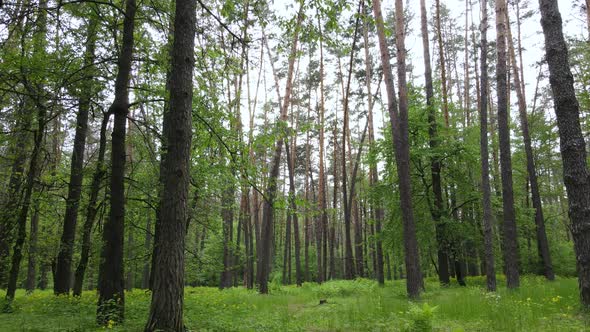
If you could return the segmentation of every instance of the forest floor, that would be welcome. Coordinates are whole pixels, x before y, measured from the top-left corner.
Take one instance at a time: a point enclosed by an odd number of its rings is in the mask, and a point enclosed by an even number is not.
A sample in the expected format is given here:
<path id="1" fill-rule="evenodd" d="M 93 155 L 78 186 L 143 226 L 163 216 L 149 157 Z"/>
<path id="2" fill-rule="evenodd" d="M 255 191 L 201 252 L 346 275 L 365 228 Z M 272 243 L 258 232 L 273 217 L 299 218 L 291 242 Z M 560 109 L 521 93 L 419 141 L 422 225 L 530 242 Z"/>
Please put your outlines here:
<path id="1" fill-rule="evenodd" d="M 388 282 L 381 288 L 374 281 L 363 279 L 352 281 L 330 281 L 321 285 L 306 283 L 301 287 L 272 285 L 270 295 L 264 296 L 240 287 L 221 291 L 216 288 L 202 287 L 186 288 L 184 317 L 186 325 L 191 331 L 454 331 L 590 331 L 590 314 L 580 311 L 576 278 L 559 278 L 554 282 L 548 282 L 540 277 L 522 277 L 520 289 L 511 291 L 505 289 L 503 277 L 498 280 L 500 287 L 498 293 L 489 293 L 484 290 L 485 281 L 483 277 L 467 278 L 467 287 L 452 286 L 442 289 L 435 279 L 426 280 L 426 291 L 418 302 L 409 302 L 405 295 L 405 284 L 403 280 Z M 27 296 L 20 289 L 14 303 L 14 312 L 0 314 L 0 331 L 103 331 L 110 328 L 114 331 L 141 331 L 147 318 L 151 294 L 139 289 L 126 293 L 126 320 L 125 325 L 99 328 L 95 325 L 96 295 L 94 291 L 86 291 L 81 298 L 65 297 L 55 297 L 50 290 L 39 291 Z M 320 299 L 328 301 L 320 305 Z"/>

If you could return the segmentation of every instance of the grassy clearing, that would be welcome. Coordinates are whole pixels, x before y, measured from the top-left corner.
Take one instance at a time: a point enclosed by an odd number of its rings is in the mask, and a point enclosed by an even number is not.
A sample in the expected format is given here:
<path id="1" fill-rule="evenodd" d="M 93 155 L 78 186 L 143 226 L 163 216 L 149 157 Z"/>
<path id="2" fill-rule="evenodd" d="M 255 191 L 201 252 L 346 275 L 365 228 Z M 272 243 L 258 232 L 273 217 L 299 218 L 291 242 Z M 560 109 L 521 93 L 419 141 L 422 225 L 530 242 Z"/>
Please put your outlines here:
<path id="1" fill-rule="evenodd" d="M 384 288 L 369 280 L 333 281 L 320 285 L 309 283 L 300 288 L 273 285 L 271 296 L 261 296 L 254 291 L 238 288 L 221 291 L 215 288 L 187 288 L 185 302 L 185 323 L 191 330 L 200 331 L 550 331 L 590 331 L 590 315 L 580 311 L 577 289 L 577 279 L 561 278 L 554 282 L 547 282 L 538 277 L 525 277 L 519 290 L 509 291 L 502 287 L 497 293 L 488 293 L 483 290 L 484 278 L 468 278 L 468 287 L 453 286 L 442 290 L 435 280 L 427 280 L 426 285 L 427 291 L 419 302 L 414 303 L 408 302 L 405 296 L 405 283 L 401 281 L 388 282 Z M 0 331 L 105 331 L 95 325 L 96 292 L 85 292 L 81 298 L 55 297 L 50 291 L 38 292 L 27 296 L 20 290 L 14 304 L 14 313 L 0 315 Z M 135 290 L 126 294 L 126 323 L 121 326 L 113 326 L 112 331 L 141 331 L 147 317 L 150 295 L 142 290 Z M 319 299 L 327 299 L 327 304 L 319 305 Z"/>

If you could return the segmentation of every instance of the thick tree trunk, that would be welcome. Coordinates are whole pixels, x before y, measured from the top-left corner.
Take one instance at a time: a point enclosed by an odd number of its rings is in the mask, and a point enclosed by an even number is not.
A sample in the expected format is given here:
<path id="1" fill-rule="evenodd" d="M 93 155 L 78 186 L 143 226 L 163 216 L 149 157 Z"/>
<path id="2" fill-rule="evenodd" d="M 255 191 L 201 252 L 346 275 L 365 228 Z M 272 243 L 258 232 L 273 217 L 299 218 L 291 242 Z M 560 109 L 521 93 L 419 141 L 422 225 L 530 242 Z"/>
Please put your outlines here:
<path id="1" fill-rule="evenodd" d="M 171 54 L 170 93 L 168 113 L 164 120 L 168 122 L 165 128 L 175 128 L 164 132 L 164 157 L 162 164 L 162 189 L 160 193 L 159 218 L 160 227 L 156 245 L 158 249 L 154 258 L 152 298 L 148 320 L 144 331 L 155 331 L 160 330 L 181 332 L 185 330 L 183 323 L 184 275 L 184 256 L 190 174 L 190 157 L 192 134 L 192 110 L 194 55 L 194 44 L 196 25 L 196 1 L 176 1 L 173 44 Z"/>
<path id="2" fill-rule="evenodd" d="M 586 307 L 590 307 L 590 184 L 590 180 L 587 165 L 586 147 L 580 125 L 579 106 L 575 93 L 572 76 L 568 60 L 568 52 L 562 29 L 562 21 L 556 0 L 539 0 L 541 16 L 541 23 L 545 39 L 546 58 L 549 68 L 551 87 L 554 99 L 554 104 L 560 138 L 560 148 L 563 162 L 564 178 L 569 204 L 569 216 L 572 223 L 571 228 L 576 256 L 581 303 Z"/>
<path id="3" fill-rule="evenodd" d="M 56 264 L 56 279 L 54 283 L 54 292 L 56 295 L 63 294 L 69 294 L 72 274 L 71 269 L 74 247 L 79 205 L 82 192 L 84 157 L 88 127 L 88 117 L 90 109 L 92 89 L 92 74 L 89 72 L 93 65 L 95 57 L 96 35 L 97 20 L 92 19 L 88 24 L 86 47 L 84 58 L 84 67 L 87 68 L 81 89 L 81 97 L 79 101 L 79 108 L 77 117 L 71 165 L 70 178 L 68 188 L 68 195 L 66 199 L 66 208 L 59 252 Z"/>
<path id="4" fill-rule="evenodd" d="M 519 257 L 517 237 L 517 230 L 515 216 L 513 191 L 512 166 L 510 144 L 510 137 L 508 103 L 507 76 L 506 35 L 506 4 L 505 0 L 496 0 L 496 24 L 497 46 L 497 59 L 498 59 L 496 71 L 498 107 L 498 122 L 502 187 L 503 219 L 503 252 L 507 286 L 509 288 L 515 288 L 519 287 Z"/>
<path id="5" fill-rule="evenodd" d="M 405 57 L 405 36 L 403 12 L 403 5 L 401 0 L 396 0 L 395 12 L 396 22 L 396 36 L 398 75 L 400 89 L 399 96 L 399 114 L 397 104 L 388 48 L 385 38 L 384 25 L 380 0 L 373 0 L 373 7 L 377 28 L 382 63 L 387 92 L 388 106 L 393 135 L 400 194 L 400 206 L 402 213 L 403 232 L 407 281 L 406 286 L 409 298 L 418 298 L 422 284 L 422 274 L 420 269 L 418 247 L 411 198 L 411 179 L 409 158 L 408 110 Z"/>
<path id="6" fill-rule="evenodd" d="M 301 286 L 303 282 L 303 277 L 301 269 L 300 250 L 300 240 L 299 231 L 295 189 L 294 174 L 294 159 L 293 159 L 287 143 L 285 144 L 289 171 L 289 209 L 288 213 L 290 213 L 293 224 L 294 241 L 295 251 L 295 260 L 296 278 L 296 282 L 297 286 Z"/>
<path id="7" fill-rule="evenodd" d="M 129 107 L 128 89 L 131 70 L 134 42 L 134 28 L 136 8 L 135 0 L 127 0 L 123 24 L 122 48 L 119 55 L 118 66 L 118 71 L 115 84 L 115 99 L 109 110 L 114 116 L 114 123 L 112 135 L 110 197 L 110 209 L 109 216 L 104 224 L 102 237 L 103 243 L 99 273 L 98 289 L 99 295 L 97 314 L 97 321 L 99 325 L 106 325 L 110 319 L 118 324 L 124 320 L 124 268 L 123 263 L 125 204 L 124 182 L 125 168 L 125 151 L 126 123 Z"/>
<path id="8" fill-rule="evenodd" d="M 91 238 L 92 228 L 98 212 L 98 195 L 100 190 L 100 186 L 106 173 L 104 162 L 104 158 L 106 150 L 106 136 L 107 128 L 110 116 L 110 113 L 104 113 L 103 118 L 101 123 L 99 143 L 98 154 L 95 171 L 94 171 L 90 188 L 90 192 L 88 206 L 86 212 L 86 218 L 83 227 L 83 232 L 81 244 L 81 251 L 80 260 L 76 269 L 75 274 L 73 292 L 73 296 L 80 296 L 82 291 L 84 278 L 90 254 L 91 246 Z"/>

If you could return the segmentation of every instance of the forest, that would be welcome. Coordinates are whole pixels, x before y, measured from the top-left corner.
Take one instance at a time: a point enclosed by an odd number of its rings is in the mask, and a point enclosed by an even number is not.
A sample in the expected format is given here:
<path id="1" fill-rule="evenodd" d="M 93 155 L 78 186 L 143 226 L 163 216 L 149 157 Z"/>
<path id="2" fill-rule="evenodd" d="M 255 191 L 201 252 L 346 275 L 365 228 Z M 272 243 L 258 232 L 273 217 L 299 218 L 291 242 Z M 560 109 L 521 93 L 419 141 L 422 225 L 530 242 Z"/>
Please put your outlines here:
<path id="1" fill-rule="evenodd" d="M 392 331 L 589 331 L 590 327 L 590 177 L 587 154 L 590 129 L 590 0 L 469 0 L 289 0 L 0 0 L 0 295 L 0 331 Z"/>

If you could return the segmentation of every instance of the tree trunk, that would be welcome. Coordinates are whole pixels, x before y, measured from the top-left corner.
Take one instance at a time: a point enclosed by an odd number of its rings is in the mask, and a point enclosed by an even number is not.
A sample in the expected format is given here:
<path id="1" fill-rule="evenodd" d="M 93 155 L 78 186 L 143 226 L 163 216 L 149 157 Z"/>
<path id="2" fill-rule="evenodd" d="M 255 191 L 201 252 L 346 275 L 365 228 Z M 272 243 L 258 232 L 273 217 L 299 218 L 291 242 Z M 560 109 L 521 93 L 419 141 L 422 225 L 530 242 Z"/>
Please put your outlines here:
<path id="1" fill-rule="evenodd" d="M 569 214 L 576 258 L 581 302 L 586 307 L 590 307 L 590 208 L 590 180 L 587 165 L 586 147 L 580 125 L 579 112 L 579 106 L 575 93 L 572 76 L 568 59 L 568 53 L 562 30 L 562 21 L 556 0 L 539 0 L 541 16 L 541 23 L 545 39 L 546 58 L 549 68 L 551 87 L 554 99 L 554 104 L 560 138 L 560 147 L 563 164 L 564 178 L 569 204 Z"/>
<path id="2" fill-rule="evenodd" d="M 164 119 L 168 122 L 165 127 L 175 129 L 164 132 L 164 157 L 162 164 L 162 189 L 160 193 L 159 217 L 160 229 L 155 244 L 158 248 L 154 259 L 152 298 L 148 320 L 144 331 L 155 331 L 160 330 L 181 332 L 185 330 L 183 323 L 184 275 L 184 258 L 186 227 L 188 211 L 188 200 L 190 176 L 190 157 L 192 134 L 192 111 L 194 56 L 194 44 L 196 25 L 196 1 L 176 1 L 173 43 L 171 53 L 170 94 L 168 114 Z"/>
<path id="3" fill-rule="evenodd" d="M 515 216 L 513 191 L 512 170 L 508 105 L 507 76 L 506 37 L 506 4 L 505 0 L 496 0 L 496 23 L 497 45 L 497 59 L 498 59 L 496 71 L 498 107 L 498 126 L 499 136 L 503 207 L 503 252 L 507 286 L 509 288 L 519 288 L 519 257 L 517 237 L 517 230 Z"/>
<path id="4" fill-rule="evenodd" d="M 120 324 L 124 318 L 124 270 L 123 261 L 124 239 L 125 203 L 124 183 L 125 167 L 125 154 L 126 120 L 129 108 L 129 102 L 128 89 L 131 70 L 134 42 L 134 24 L 136 9 L 135 0 L 127 0 L 123 24 L 122 48 L 119 55 L 118 66 L 118 71 L 115 84 L 115 99 L 108 112 L 114 113 L 114 123 L 112 135 L 110 194 L 110 209 L 109 216 L 104 224 L 102 237 L 103 243 L 99 273 L 97 321 L 99 325 L 105 325 L 110 320 Z"/>
<path id="5" fill-rule="evenodd" d="M 37 200 L 34 205 L 33 212 L 30 223 L 30 234 L 28 254 L 28 262 L 27 277 L 25 285 L 26 290 L 28 294 L 32 293 L 35 289 L 36 285 L 37 257 L 38 228 L 39 220 L 39 201 Z"/>
<path id="6" fill-rule="evenodd" d="M 524 89 L 524 83 L 521 79 L 521 75 L 516 61 L 516 57 L 511 32 L 508 13 L 506 12 L 508 43 L 513 74 L 513 78 L 518 101 L 519 115 L 525 150 L 527 165 L 528 178 L 530 182 L 530 187 L 533 206 L 535 210 L 535 220 L 538 254 L 541 261 L 543 273 L 548 280 L 554 280 L 555 276 L 553 270 L 550 254 L 549 245 L 545 229 L 545 225 L 541 199 L 539 189 L 530 133 L 529 128 L 527 113 L 526 99 L 523 93 Z"/>
<path id="7" fill-rule="evenodd" d="M 152 252 L 152 244 L 151 221 L 151 214 L 152 213 L 148 214 L 146 223 L 145 240 L 144 245 L 146 252 Z M 150 267 L 149 260 L 145 260 L 142 270 L 142 276 L 141 289 L 149 289 L 150 271 Z"/>
<path id="8" fill-rule="evenodd" d="M 261 244 L 259 253 L 258 276 L 259 290 L 261 294 L 268 294 L 268 282 L 271 266 L 271 252 L 273 239 L 274 213 L 274 209 L 273 205 L 276 197 L 277 185 L 277 181 L 279 173 L 282 150 L 284 140 L 282 135 L 276 143 L 265 196 L 263 206 L 263 216 L 261 234 Z M 297 17 L 297 22 L 295 28 L 289 57 L 286 87 L 284 98 L 279 119 L 282 123 L 287 120 L 288 110 L 290 103 L 292 84 L 292 80 L 297 49 L 298 36 L 303 18 L 303 4 L 301 4 Z"/>
<path id="9" fill-rule="evenodd" d="M 447 287 L 450 283 L 448 268 L 448 255 L 444 238 L 445 228 L 441 218 L 443 211 L 443 202 L 441 180 L 441 164 L 436 152 L 438 145 L 438 138 L 435 108 L 433 104 L 433 100 L 434 94 L 433 90 L 432 71 L 430 61 L 430 53 L 427 22 L 427 16 L 425 0 L 421 0 L 421 31 L 424 55 L 425 77 L 426 101 L 428 110 L 429 132 L 429 147 L 434 151 L 430 161 L 431 165 L 432 190 L 434 197 L 434 205 L 431 210 L 431 214 L 434 221 L 438 248 L 437 249 L 438 275 L 440 284 Z M 438 9 L 439 5 L 437 0 L 437 22 L 440 20 L 438 16 Z"/>
<path id="10" fill-rule="evenodd" d="M 385 38 L 384 26 L 380 0 L 373 0 L 373 7 L 376 23 L 384 75 L 387 90 L 388 108 L 392 128 L 400 194 L 400 206 L 402 213 L 403 232 L 407 281 L 406 286 L 409 298 L 418 298 L 422 284 L 422 274 L 420 269 L 418 249 L 411 197 L 411 179 L 409 159 L 408 106 L 406 81 L 404 21 L 403 12 L 403 4 L 401 0 L 396 0 L 395 12 L 396 24 L 397 63 L 399 86 L 399 114 L 398 105 L 395 96 L 395 90 L 390 62 L 390 57 Z"/>
<path id="11" fill-rule="evenodd" d="M 104 113 L 101 124 L 97 162 L 95 170 L 93 174 L 85 222 L 83 226 L 83 230 L 80 260 L 76 269 L 75 274 L 73 292 L 73 296 L 80 296 L 82 291 L 85 272 L 87 267 L 91 248 L 91 238 L 92 228 L 98 212 L 98 195 L 100 190 L 100 186 L 106 173 L 104 163 L 104 159 L 106 148 L 106 134 L 108 122 L 110 117 L 110 113 Z"/>
<path id="12" fill-rule="evenodd" d="M 369 172 L 369 180 L 372 191 L 371 208 L 372 214 L 375 219 L 375 232 L 374 236 L 375 240 L 375 253 L 374 255 L 375 277 L 380 285 L 384 285 L 384 274 L 383 253 L 381 236 L 382 224 L 384 217 L 383 203 L 379 196 L 375 191 L 379 181 L 377 164 L 374 160 L 370 165 Z M 375 149 L 375 143 L 373 123 L 373 98 L 371 89 L 372 73 L 372 62 L 369 51 L 369 40 L 368 35 L 369 29 L 368 22 L 365 21 L 363 31 L 365 58 L 365 67 L 368 109 L 368 124 L 369 144 L 371 150 Z"/>
<path id="13" fill-rule="evenodd" d="M 440 17 L 440 0 L 435 0 L 436 8 L 436 13 L 435 22 L 437 34 L 438 47 L 439 51 L 439 62 L 441 73 L 441 80 L 443 103 L 443 112 L 445 121 L 445 125 L 448 129 L 449 123 L 448 100 L 446 66 L 443 41 L 442 34 L 441 22 Z"/>
<path id="14" fill-rule="evenodd" d="M 81 96 L 79 100 L 79 108 L 76 121 L 76 125 L 70 175 L 62 235 L 60 242 L 60 248 L 56 264 L 56 277 L 54 285 L 54 292 L 56 295 L 63 294 L 69 294 L 72 274 L 71 269 L 74 247 L 79 205 L 82 192 L 84 157 L 88 127 L 88 117 L 90 109 L 92 90 L 92 74 L 90 71 L 93 65 L 95 57 L 96 35 L 97 22 L 94 18 L 88 24 L 86 47 L 84 58 L 84 68 L 87 68 L 81 89 Z"/>
<path id="15" fill-rule="evenodd" d="M 221 212 L 222 216 L 223 242 L 224 247 L 223 254 L 223 269 L 220 280 L 220 288 L 223 289 L 232 287 L 233 265 L 233 254 L 232 245 L 233 229 L 234 215 L 233 211 L 234 195 L 234 191 L 233 184 L 228 182 L 234 181 L 232 179 L 228 179 L 225 184 L 228 187 L 223 190 L 222 197 L 222 207 Z"/>
<path id="16" fill-rule="evenodd" d="M 346 168 L 347 161 L 353 161 L 346 157 L 347 147 L 347 138 L 349 122 L 349 109 L 350 87 L 353 71 L 354 57 L 360 20 L 361 8 L 363 5 L 363 0 L 360 0 L 355 22 L 355 28 L 353 36 L 353 40 L 351 49 L 348 75 L 344 92 L 343 119 L 342 142 L 341 160 L 342 176 L 342 188 L 344 216 L 345 239 L 345 268 L 344 279 L 354 279 L 355 275 L 355 264 L 352 245 L 351 234 L 352 206 L 349 206 L 349 200 L 347 180 L 348 175 Z M 350 192 L 350 202 L 354 203 L 354 193 Z"/>

